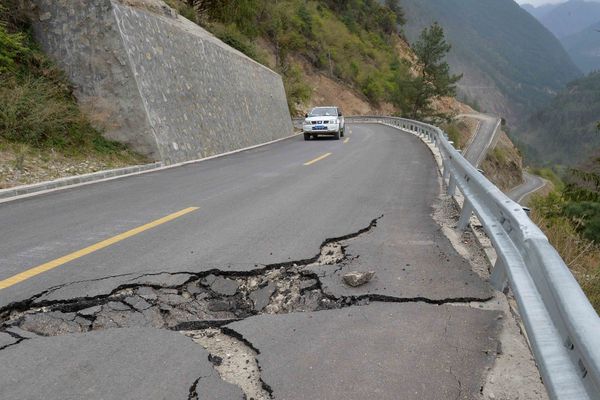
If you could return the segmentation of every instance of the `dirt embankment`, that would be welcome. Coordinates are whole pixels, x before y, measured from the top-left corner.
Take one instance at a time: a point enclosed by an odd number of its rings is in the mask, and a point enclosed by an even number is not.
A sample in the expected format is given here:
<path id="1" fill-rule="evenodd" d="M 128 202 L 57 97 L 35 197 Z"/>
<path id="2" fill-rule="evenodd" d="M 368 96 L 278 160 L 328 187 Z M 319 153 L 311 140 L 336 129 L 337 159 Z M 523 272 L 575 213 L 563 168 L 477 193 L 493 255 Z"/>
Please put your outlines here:
<path id="1" fill-rule="evenodd" d="M 63 153 L 50 148 L 38 149 L 28 145 L 11 143 L 0 139 L 0 190 L 16 186 L 36 183 L 70 176 L 90 173 L 105 170 L 124 167 L 132 165 L 148 163 L 150 161 L 142 156 L 126 151 L 110 154 L 84 154 L 72 155 Z"/>
<path id="2" fill-rule="evenodd" d="M 519 185 L 523 182 L 523 170 L 522 157 L 520 152 L 505 133 L 501 131 L 499 139 L 495 147 L 490 149 L 481 166 L 487 177 L 497 186 L 503 191 L 506 192 Z"/>

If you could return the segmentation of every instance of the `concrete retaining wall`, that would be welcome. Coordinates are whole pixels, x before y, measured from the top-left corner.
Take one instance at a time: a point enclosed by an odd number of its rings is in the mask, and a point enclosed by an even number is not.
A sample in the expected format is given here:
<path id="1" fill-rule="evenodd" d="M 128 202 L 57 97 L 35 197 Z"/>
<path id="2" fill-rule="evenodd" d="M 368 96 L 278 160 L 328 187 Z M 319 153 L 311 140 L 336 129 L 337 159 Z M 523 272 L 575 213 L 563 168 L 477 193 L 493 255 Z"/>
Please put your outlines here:
<path id="1" fill-rule="evenodd" d="M 75 93 L 85 111 L 97 125 L 105 129 L 105 136 L 128 144 L 137 151 L 168 164 L 200 158 L 262 143 L 290 135 L 292 127 L 281 76 L 224 44 L 195 24 L 177 15 L 173 11 L 156 0 L 30 0 L 35 6 L 34 30 L 42 48 L 64 69 L 75 86 Z"/>

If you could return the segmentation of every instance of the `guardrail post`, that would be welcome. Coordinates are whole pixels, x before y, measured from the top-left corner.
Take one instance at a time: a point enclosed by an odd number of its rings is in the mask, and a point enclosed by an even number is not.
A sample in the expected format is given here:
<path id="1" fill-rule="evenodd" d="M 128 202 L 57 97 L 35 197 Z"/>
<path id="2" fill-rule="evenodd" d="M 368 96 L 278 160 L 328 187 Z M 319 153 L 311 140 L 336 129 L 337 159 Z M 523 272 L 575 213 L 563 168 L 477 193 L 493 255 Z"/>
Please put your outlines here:
<path id="1" fill-rule="evenodd" d="M 443 161 L 443 180 L 445 184 L 446 182 L 450 176 L 450 170 L 449 165 L 450 161 L 446 158 L 444 158 Z"/>
<path id="2" fill-rule="evenodd" d="M 456 187 L 456 182 L 455 178 L 451 175 L 450 176 L 448 186 L 448 193 L 450 196 L 454 196 L 455 195 Z"/>
<path id="3" fill-rule="evenodd" d="M 499 257 L 495 264 L 490 277 L 490 281 L 493 287 L 499 291 L 504 292 L 508 287 L 508 279 L 505 266 L 503 261 Z"/>
<path id="4" fill-rule="evenodd" d="M 488 181 L 465 159 L 460 150 L 452 149 L 448 139 L 440 129 L 417 121 L 373 116 L 357 119 L 359 121 L 399 123 L 409 133 L 416 135 L 429 144 L 433 142 L 441 150 L 444 166 L 443 177 L 448 179 L 448 194 L 453 195 L 459 190 L 463 192 L 465 199 L 457 225 L 457 229 L 464 229 L 475 211 L 499 256 L 490 274 L 490 285 L 507 294 L 509 288 L 514 293 L 534 355 L 550 398 L 554 400 L 571 399 L 583 400 L 600 399 L 600 337 L 600 319 L 564 262 L 548 242 L 547 238 L 513 203 Z"/>
<path id="5" fill-rule="evenodd" d="M 474 210 L 470 202 L 471 201 L 468 201 L 466 197 L 464 199 L 462 211 L 457 225 L 457 229 L 461 231 L 465 230 L 469 223 L 470 218 Z"/>

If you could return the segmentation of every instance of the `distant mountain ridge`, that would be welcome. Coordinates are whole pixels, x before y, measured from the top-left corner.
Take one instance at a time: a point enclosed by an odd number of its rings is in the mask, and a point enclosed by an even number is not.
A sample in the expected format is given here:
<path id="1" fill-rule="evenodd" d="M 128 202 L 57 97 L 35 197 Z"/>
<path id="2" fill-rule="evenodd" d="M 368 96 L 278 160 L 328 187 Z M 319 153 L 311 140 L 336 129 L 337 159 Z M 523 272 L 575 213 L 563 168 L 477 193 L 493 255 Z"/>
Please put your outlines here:
<path id="1" fill-rule="evenodd" d="M 600 3 L 580 0 L 571 0 L 561 4 L 536 7 L 527 4 L 521 6 L 535 17 L 557 37 L 578 67 L 585 73 L 600 69 L 600 22 Z"/>
<path id="2" fill-rule="evenodd" d="M 548 105 L 531 116 L 519 136 L 519 140 L 526 145 L 525 152 L 528 159 L 537 163 L 575 165 L 584 161 L 600 146 L 600 134 L 597 130 L 596 124 L 600 116 L 600 72 L 596 72 L 570 83 L 565 90 L 561 91 Z"/>
<path id="3" fill-rule="evenodd" d="M 586 73 L 600 69 L 600 21 L 599 21 L 580 32 L 563 38 L 561 40 L 565 48 L 575 63 Z"/>
<path id="4" fill-rule="evenodd" d="M 591 25 L 600 21 L 600 3 L 596 2 L 577 0 L 571 0 L 558 5 L 542 15 L 538 20 L 553 33 L 557 38 L 561 39 L 567 36 L 580 32 Z"/>
<path id="5" fill-rule="evenodd" d="M 553 94 L 561 90 L 566 83 L 580 76 L 580 72 L 556 38 L 533 17 L 512 0 L 401 0 L 408 21 L 404 31 L 410 42 L 414 42 L 423 28 L 436 20 L 443 26 L 448 40 L 453 46 L 448 60 L 454 72 L 465 73 L 459 84 L 459 93 L 465 101 L 477 104 L 482 110 L 495 113 L 506 118 L 512 123 L 525 117 L 530 113 L 549 101 Z"/>
<path id="6" fill-rule="evenodd" d="M 561 4 L 547 4 L 539 6 L 535 6 L 530 4 L 524 4 L 520 6 L 527 11 L 539 20 L 541 18 L 542 18 L 558 6 Z"/>

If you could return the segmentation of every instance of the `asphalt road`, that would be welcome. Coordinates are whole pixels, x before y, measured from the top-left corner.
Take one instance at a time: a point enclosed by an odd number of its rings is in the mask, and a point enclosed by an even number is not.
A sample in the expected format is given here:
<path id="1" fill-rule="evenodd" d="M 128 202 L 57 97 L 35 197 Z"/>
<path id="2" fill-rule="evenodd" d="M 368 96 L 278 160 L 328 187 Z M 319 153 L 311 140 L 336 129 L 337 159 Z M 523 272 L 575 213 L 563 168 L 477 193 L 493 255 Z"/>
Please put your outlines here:
<path id="1" fill-rule="evenodd" d="M 499 132 L 500 120 L 495 117 L 483 114 L 462 114 L 458 117 L 466 117 L 475 119 L 479 121 L 479 126 L 472 141 L 464 155 L 466 159 L 476 167 L 478 167 L 485 158 L 487 152 L 493 145 Z"/>
<path id="2" fill-rule="evenodd" d="M 185 287 L 191 279 L 211 273 L 228 277 L 308 263 L 307 259 L 316 259 L 325 240 L 339 238 L 347 257 L 334 265 L 309 266 L 320 282 L 313 287 L 338 303 L 330 310 L 268 314 L 261 312 L 228 325 L 225 333 L 242 339 L 256 350 L 264 384 L 276 399 L 363 399 L 374 392 L 382 399 L 474 398 L 479 392 L 486 368 L 490 367 L 497 347 L 498 313 L 469 307 L 467 302 L 491 299 L 494 291 L 470 269 L 469 263 L 455 251 L 431 216 L 440 194 L 439 176 L 428 148 L 416 137 L 381 125 L 352 125 L 347 140 L 308 140 L 296 137 L 264 147 L 208 161 L 0 204 L 0 315 L 6 322 L 0 329 L 0 398 L 93 399 L 242 398 L 240 389 L 218 378 L 207 352 L 160 318 L 175 319 L 184 314 L 178 306 L 193 292 Z M 144 309 L 103 300 L 121 286 L 135 284 L 136 302 L 149 305 Z M 342 284 L 341 273 L 355 269 L 376 271 L 374 280 L 354 289 Z M 210 284 L 213 292 L 228 293 L 229 278 Z M 110 323 L 97 324 L 98 314 L 110 307 Z M 29 325 L 19 323 L 17 312 L 27 311 L 32 315 Z M 165 298 L 170 305 L 156 304 L 161 310 L 150 316 L 151 306 Z M 96 313 L 93 332 L 80 329 L 91 325 L 90 313 Z M 194 323 L 194 316 L 185 313 L 184 323 Z M 41 314 L 42 327 L 35 328 L 36 314 Z M 127 325 L 113 317 L 126 314 Z M 12 310 L 12 326 L 5 325 Z M 41 329 L 51 337 L 34 334 Z"/>
<path id="3" fill-rule="evenodd" d="M 531 194 L 544 187 L 546 183 L 542 178 L 536 175 L 530 174 L 524 171 L 523 173 L 524 182 L 520 185 L 513 189 L 507 194 L 509 198 L 518 203 L 525 203 L 526 197 Z"/>
<path id="4" fill-rule="evenodd" d="M 465 158 L 475 166 L 478 167 L 485 158 L 489 149 L 493 147 L 500 131 L 500 120 L 495 117 L 483 114 L 462 114 L 458 117 L 467 117 L 479 120 L 479 126 L 474 136 L 465 153 Z M 543 179 L 535 175 L 530 174 L 524 171 L 523 174 L 524 182 L 507 193 L 508 197 L 518 203 L 524 202 L 527 196 L 544 187 L 545 183 Z"/>

